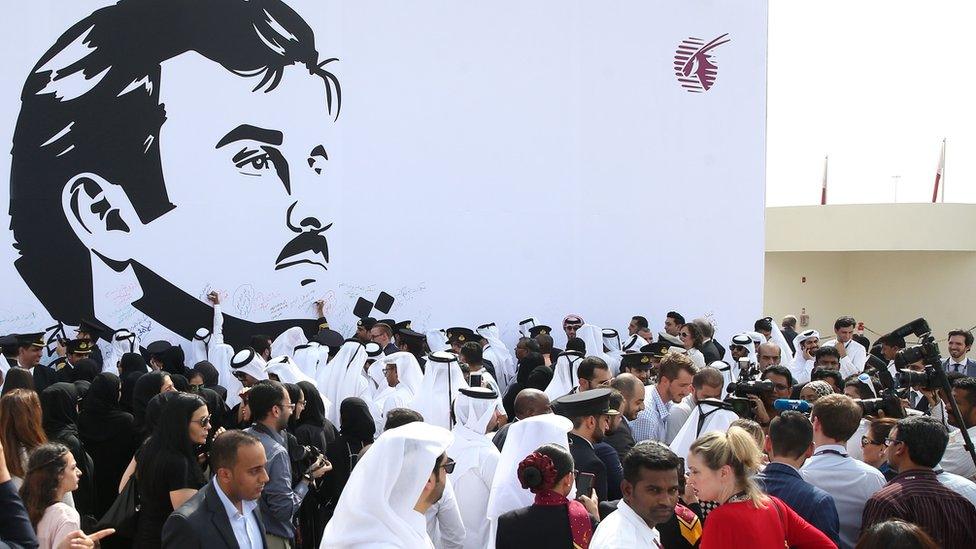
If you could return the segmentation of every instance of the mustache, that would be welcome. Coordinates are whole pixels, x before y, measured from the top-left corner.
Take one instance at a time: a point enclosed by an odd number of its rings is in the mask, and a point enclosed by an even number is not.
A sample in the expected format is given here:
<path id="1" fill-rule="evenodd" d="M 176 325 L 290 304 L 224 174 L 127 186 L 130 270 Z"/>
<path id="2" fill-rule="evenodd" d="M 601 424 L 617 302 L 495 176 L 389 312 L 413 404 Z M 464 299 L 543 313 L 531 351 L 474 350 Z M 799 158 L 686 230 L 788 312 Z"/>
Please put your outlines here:
<path id="1" fill-rule="evenodd" d="M 325 263 L 329 262 L 328 243 L 327 238 L 323 236 L 317 231 L 310 232 L 301 232 L 283 247 L 276 260 L 276 270 L 302 263 L 306 263 L 318 265 L 327 270 Z M 287 258 L 299 255 L 306 252 L 310 252 L 323 258 L 324 263 L 303 259 L 292 262 L 284 262 Z"/>

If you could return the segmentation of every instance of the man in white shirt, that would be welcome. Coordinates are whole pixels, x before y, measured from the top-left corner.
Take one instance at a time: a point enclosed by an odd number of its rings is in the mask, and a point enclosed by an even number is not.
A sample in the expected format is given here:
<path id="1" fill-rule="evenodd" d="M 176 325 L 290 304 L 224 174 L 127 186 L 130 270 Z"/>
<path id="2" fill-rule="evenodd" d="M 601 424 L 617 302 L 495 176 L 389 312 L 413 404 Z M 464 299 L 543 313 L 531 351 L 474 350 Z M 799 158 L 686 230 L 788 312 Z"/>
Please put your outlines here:
<path id="1" fill-rule="evenodd" d="M 878 469 L 849 456 L 845 444 L 858 428 L 862 415 L 861 407 L 850 397 L 840 394 L 833 394 L 822 397 L 816 401 L 811 412 L 811 420 L 813 425 L 815 450 L 813 455 L 799 471 L 804 480 L 828 493 L 834 498 L 840 523 L 840 549 L 853 549 L 860 533 L 862 513 L 867 500 L 886 483 L 883 475 Z"/>
<path id="2" fill-rule="evenodd" d="M 859 373 L 863 371 L 867 358 L 867 350 L 859 343 L 853 340 L 854 330 L 856 323 L 855 319 L 848 316 L 837 318 L 834 325 L 835 339 L 829 340 L 822 345 L 836 347 L 840 356 L 840 369 L 841 375 L 845 379 L 851 375 Z"/>
<path id="3" fill-rule="evenodd" d="M 655 526 L 669 521 L 678 502 L 679 488 L 679 461 L 677 455 L 659 442 L 650 441 L 637 444 L 623 459 L 624 479 L 621 485 L 623 496 L 616 509 L 600 523 L 591 541 L 591 547 L 603 549 L 629 549 L 639 547 L 649 548 L 660 547 L 660 536 Z"/>
<path id="4" fill-rule="evenodd" d="M 175 511 L 165 522 L 162 532 L 162 548 L 214 547 L 230 549 L 234 547 L 229 540 L 236 540 L 236 547 L 243 549 L 263 549 L 265 545 L 265 531 L 257 500 L 269 478 L 266 468 L 266 454 L 259 438 L 242 431 L 232 430 L 222 434 L 214 440 L 210 455 L 210 467 L 216 472 L 211 481 Z"/>
<path id="5" fill-rule="evenodd" d="M 959 426 L 954 413 L 948 414 L 948 420 L 951 425 L 948 444 L 940 465 L 941 469 L 964 477 L 970 480 L 976 481 L 976 464 L 964 446 L 964 439 L 960 430 L 961 427 L 967 429 L 970 437 L 976 444 L 976 378 L 967 377 L 955 380 L 952 391 L 952 395 L 956 402 L 958 410 L 964 421 L 964 426 Z"/>

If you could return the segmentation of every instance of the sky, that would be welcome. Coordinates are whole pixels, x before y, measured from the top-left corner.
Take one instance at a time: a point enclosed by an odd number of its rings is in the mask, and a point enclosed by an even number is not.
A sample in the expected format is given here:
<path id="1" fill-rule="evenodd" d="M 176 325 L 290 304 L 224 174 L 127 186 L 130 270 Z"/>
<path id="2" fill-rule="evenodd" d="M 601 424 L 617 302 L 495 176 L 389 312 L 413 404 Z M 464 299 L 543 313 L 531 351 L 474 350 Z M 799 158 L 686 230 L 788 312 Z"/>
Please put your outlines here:
<path id="1" fill-rule="evenodd" d="M 969 0 L 931 0 L 924 2 L 897 0 L 817 1 L 769 0 L 769 24 L 766 206 L 819 204 L 825 154 L 829 155 L 828 204 L 930 202 L 942 139 L 946 138 L 945 202 L 976 203 L 976 80 L 971 72 L 976 46 L 972 38 L 972 24 L 976 19 L 976 3 Z"/>

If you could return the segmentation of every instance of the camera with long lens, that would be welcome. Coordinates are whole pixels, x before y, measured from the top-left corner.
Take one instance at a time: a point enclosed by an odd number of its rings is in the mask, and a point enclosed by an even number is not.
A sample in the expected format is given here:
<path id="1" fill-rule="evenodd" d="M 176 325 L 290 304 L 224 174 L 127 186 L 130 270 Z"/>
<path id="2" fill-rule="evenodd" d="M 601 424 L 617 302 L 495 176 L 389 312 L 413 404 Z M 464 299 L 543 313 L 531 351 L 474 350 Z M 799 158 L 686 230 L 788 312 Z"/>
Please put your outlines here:
<path id="1" fill-rule="evenodd" d="M 900 418 L 904 415 L 899 399 L 895 398 L 881 397 L 882 398 L 862 399 L 855 399 L 861 408 L 863 416 L 878 416 L 880 412 L 884 412 L 885 417 Z"/>
<path id="2" fill-rule="evenodd" d="M 734 397 L 745 398 L 749 395 L 755 395 L 760 397 L 772 394 L 774 389 L 774 385 L 772 381 L 768 380 L 755 380 L 741 381 L 729 385 L 728 392 L 734 394 Z"/>
<path id="3" fill-rule="evenodd" d="M 900 387 L 919 387 L 924 389 L 933 390 L 938 389 L 942 387 L 942 381 L 940 376 L 935 368 L 928 366 L 924 371 L 920 371 L 903 370 L 898 372 L 898 382 Z"/>
<path id="4" fill-rule="evenodd" d="M 922 362 L 926 364 L 933 364 L 939 361 L 941 357 L 937 343 L 929 336 L 919 345 L 899 350 L 894 359 L 896 369 L 902 369 L 913 363 Z"/>

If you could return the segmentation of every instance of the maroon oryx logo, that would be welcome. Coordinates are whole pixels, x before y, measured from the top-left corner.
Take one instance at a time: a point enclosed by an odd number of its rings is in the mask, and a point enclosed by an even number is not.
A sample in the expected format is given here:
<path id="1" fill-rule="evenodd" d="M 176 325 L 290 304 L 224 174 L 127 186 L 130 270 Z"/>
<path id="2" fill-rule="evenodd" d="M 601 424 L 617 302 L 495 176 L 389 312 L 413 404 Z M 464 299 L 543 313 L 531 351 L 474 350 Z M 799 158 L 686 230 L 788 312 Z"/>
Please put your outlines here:
<path id="1" fill-rule="evenodd" d="M 715 48 L 730 41 L 726 33 L 706 43 L 702 39 L 690 37 L 682 41 L 675 52 L 674 63 L 675 74 L 681 86 L 691 93 L 700 93 L 708 90 L 713 86 L 717 76 L 718 67 L 711 51 Z"/>

